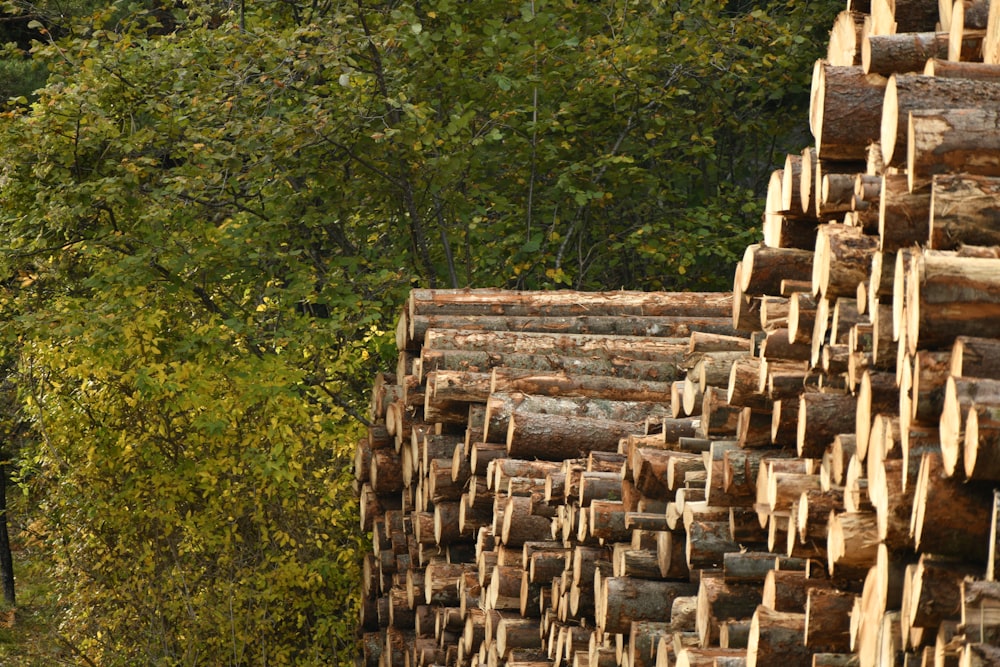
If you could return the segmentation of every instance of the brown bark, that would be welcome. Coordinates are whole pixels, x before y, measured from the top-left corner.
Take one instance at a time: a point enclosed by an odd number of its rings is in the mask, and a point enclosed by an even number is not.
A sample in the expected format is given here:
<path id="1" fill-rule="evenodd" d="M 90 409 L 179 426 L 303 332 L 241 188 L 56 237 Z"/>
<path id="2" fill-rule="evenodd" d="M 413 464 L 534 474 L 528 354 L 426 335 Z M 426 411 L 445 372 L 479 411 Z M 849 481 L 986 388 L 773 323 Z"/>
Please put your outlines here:
<path id="1" fill-rule="evenodd" d="M 915 490 L 912 530 L 917 548 L 930 553 L 958 556 L 973 562 L 985 562 L 988 556 L 992 509 L 992 497 L 976 483 L 966 483 L 944 476 L 941 454 L 924 453 Z"/>
<path id="2" fill-rule="evenodd" d="M 888 35 L 867 35 L 862 42 L 862 66 L 865 72 L 888 76 L 895 73 L 922 73 L 928 58 L 947 58 L 948 52 L 949 36 L 948 32 L 924 32 L 922 33 L 899 33 Z"/>
<path id="3" fill-rule="evenodd" d="M 536 395 L 599 398 L 620 401 L 655 402 L 667 402 L 670 396 L 670 382 L 642 381 L 630 378 L 622 378 L 604 375 L 576 375 L 564 371 L 548 372 L 501 367 L 493 369 L 491 382 L 487 395 L 491 393 L 519 393 Z"/>
<path id="4" fill-rule="evenodd" d="M 861 67 L 837 67 L 818 60 L 814 69 L 809 115 L 810 128 L 816 140 L 816 155 L 820 158 L 830 160 L 865 160 L 865 146 L 878 139 L 884 90 L 887 82 L 884 77 L 877 75 L 866 75 Z"/>
<path id="5" fill-rule="evenodd" d="M 940 58 L 928 59 L 923 71 L 925 75 L 945 78 L 957 78 L 990 81 L 1000 80 L 1000 65 L 981 62 L 955 62 Z"/>
<path id="6" fill-rule="evenodd" d="M 994 481 L 1000 481 L 1000 403 L 973 403 L 970 407 L 965 421 L 964 454 L 964 472 L 970 479 Z"/>
<path id="7" fill-rule="evenodd" d="M 741 290 L 744 295 L 753 296 L 768 294 L 779 294 L 781 281 L 787 279 L 803 280 L 811 274 L 813 254 L 805 250 L 789 248 L 773 248 L 755 244 L 747 247 L 741 265 Z"/>
<path id="8" fill-rule="evenodd" d="M 700 577 L 697 598 L 696 628 L 701 646 L 706 647 L 719 642 L 721 622 L 734 619 L 745 619 L 751 617 L 761 601 L 761 587 L 753 583 L 742 583 L 728 582 L 719 572 Z"/>
<path id="9" fill-rule="evenodd" d="M 878 243 L 878 239 L 864 234 L 861 229 L 844 225 L 830 224 L 821 226 L 818 232 L 813 265 L 813 292 L 818 293 L 825 298 L 844 296 L 855 297 L 858 283 L 866 280 L 870 269 L 871 255 Z"/>
<path id="10" fill-rule="evenodd" d="M 432 350 L 425 348 L 421 355 L 423 373 L 438 370 L 453 370 L 475 372 L 489 372 L 496 367 L 506 367 L 533 370 L 544 372 L 563 372 L 580 375 L 617 377 L 645 381 L 659 381 L 668 382 L 683 377 L 684 371 L 681 356 L 674 362 L 652 361 L 637 359 L 628 354 L 612 355 L 595 352 L 588 355 L 575 355 L 571 349 L 567 354 L 534 354 L 504 353 L 487 350 Z"/>
<path id="11" fill-rule="evenodd" d="M 752 619 L 747 651 L 747 667 L 752 667 L 781 664 L 790 667 L 810 667 L 812 663 L 812 651 L 804 646 L 805 614 L 773 611 L 762 605 L 757 607 Z"/>
<path id="12" fill-rule="evenodd" d="M 720 316 L 673 316 L 642 314 L 626 314 L 619 312 L 610 314 L 511 316 L 479 314 L 455 315 L 419 315 L 409 321 L 411 341 L 409 349 L 419 349 L 418 341 L 423 341 L 428 331 L 434 329 L 473 331 L 514 331 L 527 332 L 672 337 L 688 336 L 692 331 L 731 332 L 731 324 L 727 312 Z"/>
<path id="13" fill-rule="evenodd" d="M 908 349 L 912 355 L 919 348 L 934 349 L 952 345 L 957 335 L 988 336 L 995 333 L 997 320 L 1000 316 L 1000 259 L 964 258 L 925 253 L 915 258 L 911 268 L 912 276 L 906 283 L 908 290 L 906 302 L 906 337 Z"/>
<path id="14" fill-rule="evenodd" d="M 895 166 L 904 166 L 906 159 L 906 131 L 909 112 L 921 109 L 941 109 L 995 106 L 1000 99 L 1000 83 L 981 81 L 969 81 L 961 79 L 948 79 L 909 74 L 890 76 L 885 88 L 885 96 L 883 100 L 880 143 L 885 164 Z"/>
<path id="15" fill-rule="evenodd" d="M 811 588 L 807 593 L 806 616 L 804 631 L 804 644 L 813 651 L 821 651 L 835 653 L 848 651 L 850 647 L 850 613 L 853 607 L 855 594 L 830 587 Z"/>
<path id="16" fill-rule="evenodd" d="M 933 176 L 930 219 L 930 248 L 946 250 L 959 248 L 964 245 L 1000 246 L 1000 226 L 997 222 L 995 212 L 1000 205 L 1000 180 L 994 173 L 989 176 L 966 174 L 938 174 Z M 970 158 L 970 165 L 980 161 L 975 158 Z"/>
<path id="17" fill-rule="evenodd" d="M 635 579 L 627 577 L 607 577 L 602 579 L 596 614 L 597 629 L 607 633 L 629 633 L 632 621 L 657 620 L 670 617 L 670 611 L 676 597 L 694 595 L 698 589 L 695 585 L 683 582 L 660 582 Z"/>
<path id="18" fill-rule="evenodd" d="M 848 394 L 842 394 L 813 392 L 803 394 L 799 400 L 796 443 L 799 456 L 806 458 L 821 458 L 826 447 L 831 444 L 835 436 L 841 433 L 854 431 L 856 424 L 856 398 Z"/>

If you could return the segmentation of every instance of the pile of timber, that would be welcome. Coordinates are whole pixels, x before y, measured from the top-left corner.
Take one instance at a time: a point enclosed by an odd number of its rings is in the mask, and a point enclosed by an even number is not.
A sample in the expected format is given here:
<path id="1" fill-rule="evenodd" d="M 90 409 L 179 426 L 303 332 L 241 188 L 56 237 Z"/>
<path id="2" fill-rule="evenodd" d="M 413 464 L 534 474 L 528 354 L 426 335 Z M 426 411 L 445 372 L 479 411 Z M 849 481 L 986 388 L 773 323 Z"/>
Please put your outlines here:
<path id="1" fill-rule="evenodd" d="M 358 445 L 355 466 L 362 528 L 371 533 L 372 549 L 364 558 L 359 664 L 369 667 L 512 667 L 833 666 L 1000 665 L 1000 534 L 1000 217 L 1000 3 L 938 0 L 872 0 L 839 15 L 826 58 L 816 64 L 809 121 L 816 142 L 771 175 L 762 243 L 747 247 L 730 293 L 516 292 L 497 290 L 413 291 L 398 323 L 398 368 L 374 378 L 369 431 Z"/>

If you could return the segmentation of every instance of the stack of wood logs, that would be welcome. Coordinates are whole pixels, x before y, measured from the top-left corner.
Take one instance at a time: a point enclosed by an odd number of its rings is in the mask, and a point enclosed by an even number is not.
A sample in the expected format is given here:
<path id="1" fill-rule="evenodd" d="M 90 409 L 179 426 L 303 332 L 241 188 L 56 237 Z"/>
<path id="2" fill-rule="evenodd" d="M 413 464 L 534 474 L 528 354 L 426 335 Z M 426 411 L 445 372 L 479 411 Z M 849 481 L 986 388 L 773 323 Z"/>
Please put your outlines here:
<path id="1" fill-rule="evenodd" d="M 413 290 L 398 323 L 398 368 L 374 379 L 368 434 L 358 444 L 355 466 L 362 528 L 371 533 L 372 550 L 364 556 L 359 664 L 369 667 L 452 666 L 573 667 L 995 665 L 1000 664 L 1000 492 L 1000 222 L 1000 2 L 872 0 L 841 13 L 833 29 L 827 59 L 816 63 L 809 120 L 816 144 L 788 158 L 770 180 L 762 243 L 748 247 L 735 272 L 732 293 L 538 292 Z"/>

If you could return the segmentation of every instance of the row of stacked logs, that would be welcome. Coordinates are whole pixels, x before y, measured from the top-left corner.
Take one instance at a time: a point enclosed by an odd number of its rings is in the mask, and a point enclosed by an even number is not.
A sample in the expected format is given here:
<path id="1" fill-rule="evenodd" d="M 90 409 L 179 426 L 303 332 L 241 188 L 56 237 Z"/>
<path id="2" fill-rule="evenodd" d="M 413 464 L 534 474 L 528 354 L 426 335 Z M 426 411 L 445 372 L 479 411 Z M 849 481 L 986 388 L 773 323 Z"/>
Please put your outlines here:
<path id="1" fill-rule="evenodd" d="M 1000 444 L 1000 229 L 994 215 L 1000 183 L 996 69 L 1000 3 L 874 0 L 841 15 L 831 34 L 829 57 L 816 65 L 810 123 L 817 144 L 789 158 L 770 180 L 763 243 L 749 247 L 735 273 L 732 294 L 525 292 L 493 290 L 413 291 L 396 332 L 399 364 L 374 382 L 369 432 L 358 445 L 355 469 L 361 496 L 361 522 L 374 547 L 364 560 L 361 663 L 368 667 L 451 666 L 575 667 L 981 665 L 1000 664 L 1000 585 L 997 580 Z"/>

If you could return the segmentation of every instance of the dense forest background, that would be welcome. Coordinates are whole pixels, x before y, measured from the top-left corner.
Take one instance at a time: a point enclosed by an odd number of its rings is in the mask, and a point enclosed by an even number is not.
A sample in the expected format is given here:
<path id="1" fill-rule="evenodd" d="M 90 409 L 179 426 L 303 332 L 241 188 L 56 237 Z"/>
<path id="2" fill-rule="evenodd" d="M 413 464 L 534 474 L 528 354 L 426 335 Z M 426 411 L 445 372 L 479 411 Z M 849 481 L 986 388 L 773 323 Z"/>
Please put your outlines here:
<path id="1" fill-rule="evenodd" d="M 4 4 L 0 131 L 0 457 L 18 500 L 10 517 L 46 561 L 55 602 L 50 633 L 64 660 L 87 665 L 326 665 L 352 662 L 360 540 L 350 467 L 374 372 L 395 366 L 391 334 L 398 307 L 411 286 L 497 286 L 528 289 L 729 289 L 736 257 L 759 237 L 763 190 L 773 167 L 805 144 L 809 75 L 840 3 L 799 0 L 523 0 L 275 0 L 202 2 L 14 1 Z"/>

